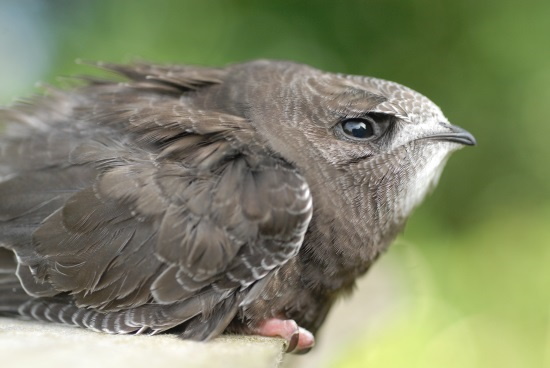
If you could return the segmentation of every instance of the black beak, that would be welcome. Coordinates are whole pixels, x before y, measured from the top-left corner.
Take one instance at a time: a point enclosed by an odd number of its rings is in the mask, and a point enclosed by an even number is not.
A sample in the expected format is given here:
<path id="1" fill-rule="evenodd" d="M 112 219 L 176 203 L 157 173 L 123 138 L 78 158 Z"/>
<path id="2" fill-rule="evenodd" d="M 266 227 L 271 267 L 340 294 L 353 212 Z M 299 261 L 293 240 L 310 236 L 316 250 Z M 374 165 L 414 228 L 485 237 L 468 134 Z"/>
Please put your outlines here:
<path id="1" fill-rule="evenodd" d="M 449 125 L 450 131 L 448 132 L 436 134 L 427 137 L 425 138 L 440 140 L 448 141 L 470 146 L 473 146 L 477 144 L 476 140 L 472 134 L 462 128 L 458 126 L 453 125 Z"/>

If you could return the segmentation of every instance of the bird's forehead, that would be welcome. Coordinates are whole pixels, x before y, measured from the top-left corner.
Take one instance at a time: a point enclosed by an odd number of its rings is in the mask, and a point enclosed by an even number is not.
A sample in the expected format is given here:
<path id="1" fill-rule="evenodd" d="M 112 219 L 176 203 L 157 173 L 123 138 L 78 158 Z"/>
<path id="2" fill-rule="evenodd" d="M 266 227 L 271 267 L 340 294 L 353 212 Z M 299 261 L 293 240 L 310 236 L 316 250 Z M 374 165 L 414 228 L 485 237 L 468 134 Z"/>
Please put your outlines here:
<path id="1" fill-rule="evenodd" d="M 376 78 L 359 76 L 338 75 L 344 83 L 345 88 L 355 89 L 364 91 L 380 97 L 380 102 L 371 111 L 394 115 L 399 118 L 411 123 L 448 122 L 447 118 L 443 114 L 441 110 L 438 106 L 425 96 L 409 88 L 394 82 Z"/>
<path id="2" fill-rule="evenodd" d="M 409 88 L 394 82 L 373 78 L 364 78 L 366 82 L 373 85 L 387 100 L 376 108 L 381 109 L 385 109 L 386 105 L 397 106 L 406 112 L 407 118 L 410 122 L 424 122 L 432 120 L 439 121 L 447 121 L 447 120 L 438 106 L 425 96 Z"/>

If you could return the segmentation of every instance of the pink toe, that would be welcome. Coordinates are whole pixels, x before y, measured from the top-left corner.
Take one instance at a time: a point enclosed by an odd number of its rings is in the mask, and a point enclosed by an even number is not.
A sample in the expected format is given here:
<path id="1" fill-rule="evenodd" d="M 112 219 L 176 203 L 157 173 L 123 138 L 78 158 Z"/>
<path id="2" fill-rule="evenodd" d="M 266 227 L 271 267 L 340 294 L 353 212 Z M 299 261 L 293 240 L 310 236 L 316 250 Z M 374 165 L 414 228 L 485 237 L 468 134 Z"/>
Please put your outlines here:
<path id="1" fill-rule="evenodd" d="M 298 343 L 296 347 L 297 352 L 298 351 L 312 348 L 315 344 L 315 339 L 313 334 L 307 330 L 301 327 L 299 329 L 299 336 Z"/>
<path id="2" fill-rule="evenodd" d="M 264 321 L 257 329 L 258 333 L 263 336 L 272 337 L 278 336 L 283 338 L 289 340 L 295 335 L 299 333 L 299 329 L 298 326 L 294 320 L 284 320 L 273 318 Z"/>
<path id="3" fill-rule="evenodd" d="M 314 346 L 315 342 L 313 334 L 304 328 L 298 326 L 294 320 L 284 320 L 275 318 L 271 318 L 262 322 L 256 329 L 256 333 L 262 336 L 271 337 L 281 337 L 287 341 L 287 352 L 304 353 L 308 351 Z"/>

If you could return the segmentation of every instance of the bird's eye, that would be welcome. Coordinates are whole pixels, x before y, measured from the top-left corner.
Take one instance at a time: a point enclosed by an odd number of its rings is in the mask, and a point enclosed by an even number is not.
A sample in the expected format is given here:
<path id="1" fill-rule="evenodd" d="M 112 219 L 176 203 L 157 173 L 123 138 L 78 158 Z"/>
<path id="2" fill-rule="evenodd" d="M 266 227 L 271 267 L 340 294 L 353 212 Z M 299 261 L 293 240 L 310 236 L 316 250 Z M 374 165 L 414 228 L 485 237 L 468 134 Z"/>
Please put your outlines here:
<path id="1" fill-rule="evenodd" d="M 334 128 L 336 136 L 341 139 L 355 141 L 358 143 L 364 142 L 377 141 L 386 134 L 392 125 L 392 116 L 387 114 L 375 113 L 371 112 L 360 117 L 350 117 L 342 119 Z"/>
<path id="2" fill-rule="evenodd" d="M 348 136 L 357 139 L 367 139 L 372 138 L 376 134 L 374 125 L 375 123 L 369 119 L 361 118 L 354 118 L 350 119 L 347 119 L 341 122 L 341 127 L 344 133 Z"/>

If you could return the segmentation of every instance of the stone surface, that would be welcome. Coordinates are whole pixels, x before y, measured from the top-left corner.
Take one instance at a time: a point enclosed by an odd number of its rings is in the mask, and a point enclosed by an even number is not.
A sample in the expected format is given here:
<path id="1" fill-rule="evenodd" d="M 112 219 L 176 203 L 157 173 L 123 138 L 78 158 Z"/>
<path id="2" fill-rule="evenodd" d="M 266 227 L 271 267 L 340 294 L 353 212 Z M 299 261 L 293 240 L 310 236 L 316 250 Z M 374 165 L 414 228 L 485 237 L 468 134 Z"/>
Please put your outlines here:
<path id="1" fill-rule="evenodd" d="M 207 343 L 182 340 L 173 335 L 142 336 L 124 335 L 110 335 L 73 327 L 5 318 L 0 318 L 0 355 L 3 367 L 26 367 L 55 368 L 72 366 L 81 368 L 92 367 L 122 367 L 143 368 L 161 367 L 165 368 L 174 367 L 192 368 L 197 367 L 233 367 L 246 368 L 279 367 L 283 357 L 284 344 L 282 339 L 277 339 L 249 336 L 224 336 Z"/>

